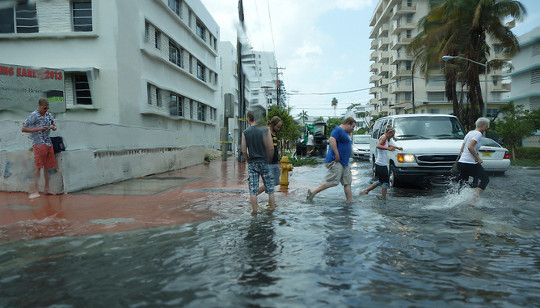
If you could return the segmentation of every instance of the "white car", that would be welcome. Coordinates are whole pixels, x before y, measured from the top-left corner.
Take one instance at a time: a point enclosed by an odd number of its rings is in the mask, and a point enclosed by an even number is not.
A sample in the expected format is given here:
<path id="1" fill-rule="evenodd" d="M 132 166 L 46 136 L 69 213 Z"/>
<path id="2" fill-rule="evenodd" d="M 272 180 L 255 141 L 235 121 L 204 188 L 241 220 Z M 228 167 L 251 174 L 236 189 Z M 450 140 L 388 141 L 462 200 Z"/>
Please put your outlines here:
<path id="1" fill-rule="evenodd" d="M 479 152 L 480 156 L 483 161 L 482 166 L 485 171 L 499 173 L 503 174 L 510 167 L 509 151 L 490 138 L 482 138 L 480 142 L 481 148 L 480 146 Z"/>
<path id="2" fill-rule="evenodd" d="M 369 160 L 370 154 L 370 135 L 353 135 L 352 153 L 352 157 L 356 159 L 367 160 Z"/>

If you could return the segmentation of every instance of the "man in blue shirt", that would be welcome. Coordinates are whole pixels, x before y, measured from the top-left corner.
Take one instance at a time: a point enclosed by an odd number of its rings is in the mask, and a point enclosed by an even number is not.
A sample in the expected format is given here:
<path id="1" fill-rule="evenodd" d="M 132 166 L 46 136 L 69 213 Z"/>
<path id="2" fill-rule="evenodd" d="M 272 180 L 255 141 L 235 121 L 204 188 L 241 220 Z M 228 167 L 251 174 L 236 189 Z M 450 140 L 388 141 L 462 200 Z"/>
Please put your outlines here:
<path id="1" fill-rule="evenodd" d="M 349 135 L 356 125 L 356 121 L 351 116 L 342 121 L 341 125 L 333 129 L 333 130 L 329 139 L 329 147 L 325 161 L 325 165 L 328 169 L 328 173 L 323 184 L 312 191 L 308 189 L 306 201 L 311 202 L 316 194 L 328 188 L 336 186 L 340 183 L 344 186 L 344 190 L 347 201 L 352 201 L 352 192 L 351 190 L 352 176 L 349 164 L 349 159 L 352 152 L 352 142 Z"/>

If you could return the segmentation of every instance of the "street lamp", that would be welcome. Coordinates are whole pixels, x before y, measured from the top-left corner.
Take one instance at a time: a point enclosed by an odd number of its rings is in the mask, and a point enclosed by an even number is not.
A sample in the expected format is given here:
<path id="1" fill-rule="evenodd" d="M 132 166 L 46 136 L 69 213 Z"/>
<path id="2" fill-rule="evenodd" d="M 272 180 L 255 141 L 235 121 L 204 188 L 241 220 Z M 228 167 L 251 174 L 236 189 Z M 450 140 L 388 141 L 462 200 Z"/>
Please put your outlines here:
<path id="1" fill-rule="evenodd" d="M 460 59 L 464 60 L 483 66 L 485 70 L 485 95 L 483 112 L 482 116 L 486 118 L 487 112 L 487 108 L 488 88 L 488 83 L 487 79 L 488 67 L 487 63 L 481 63 L 464 57 L 458 56 L 451 56 L 445 55 L 447 56 L 442 56 L 442 60 L 446 62 L 453 59 Z"/>

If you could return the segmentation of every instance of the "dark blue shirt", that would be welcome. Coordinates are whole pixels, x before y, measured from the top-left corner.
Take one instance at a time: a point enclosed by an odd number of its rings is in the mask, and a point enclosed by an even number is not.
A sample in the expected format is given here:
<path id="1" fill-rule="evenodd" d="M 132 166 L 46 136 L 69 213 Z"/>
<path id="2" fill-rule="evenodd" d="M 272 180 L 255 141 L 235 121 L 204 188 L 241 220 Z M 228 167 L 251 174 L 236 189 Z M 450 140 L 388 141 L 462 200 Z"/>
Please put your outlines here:
<path id="1" fill-rule="evenodd" d="M 340 163 L 344 166 L 348 166 L 350 157 L 352 152 L 352 143 L 351 139 L 346 131 L 339 126 L 337 126 L 332 130 L 331 137 L 336 138 L 337 145 L 337 149 L 340 156 Z M 335 160 L 335 154 L 329 144 L 326 159 L 325 157 L 325 162 L 330 162 Z"/>

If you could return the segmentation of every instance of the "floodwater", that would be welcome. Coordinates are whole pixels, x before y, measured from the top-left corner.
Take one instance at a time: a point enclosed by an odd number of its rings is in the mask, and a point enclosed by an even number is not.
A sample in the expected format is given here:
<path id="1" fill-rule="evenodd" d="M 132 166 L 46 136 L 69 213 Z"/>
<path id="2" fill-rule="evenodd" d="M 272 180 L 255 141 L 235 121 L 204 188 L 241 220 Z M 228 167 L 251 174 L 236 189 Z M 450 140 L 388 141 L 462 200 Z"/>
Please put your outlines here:
<path id="1" fill-rule="evenodd" d="M 390 189 L 388 201 L 378 200 L 379 189 L 366 196 L 356 196 L 353 203 L 344 202 L 343 188 L 339 187 L 322 192 L 311 205 L 302 201 L 308 187 L 314 188 L 324 179 L 325 169 L 320 166 L 296 168 L 292 176 L 304 180 L 296 194 L 277 195 L 278 209 L 272 213 L 264 211 L 256 217 L 251 216 L 247 200 L 232 204 L 225 200 L 213 209 L 220 214 L 219 218 L 194 223 L 117 233 L 18 241 L 0 244 L 0 307 L 163 307 L 324 307 L 538 307 L 540 303 L 540 215 L 539 170 L 513 167 L 503 177 L 494 177 L 477 206 L 469 205 L 470 188 L 459 192 L 439 186 L 430 190 Z M 369 186 L 369 162 L 353 163 L 353 191 Z"/>

